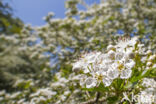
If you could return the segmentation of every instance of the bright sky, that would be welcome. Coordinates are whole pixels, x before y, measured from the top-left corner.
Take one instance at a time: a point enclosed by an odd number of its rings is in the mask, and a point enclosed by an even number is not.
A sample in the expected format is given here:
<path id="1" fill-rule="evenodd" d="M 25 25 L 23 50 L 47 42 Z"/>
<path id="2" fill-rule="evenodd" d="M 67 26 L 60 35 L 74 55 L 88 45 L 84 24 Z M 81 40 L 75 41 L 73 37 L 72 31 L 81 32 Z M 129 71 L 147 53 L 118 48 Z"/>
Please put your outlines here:
<path id="1" fill-rule="evenodd" d="M 10 4 L 14 11 L 14 15 L 18 17 L 26 24 L 32 24 L 32 26 L 37 26 L 44 25 L 45 23 L 43 19 L 43 17 L 47 15 L 49 11 L 50 12 L 54 12 L 55 14 L 55 18 L 64 18 L 65 16 L 65 6 L 64 2 L 67 0 L 5 0 L 5 2 L 8 2 Z M 85 0 L 88 3 L 86 4 L 97 3 L 101 0 Z M 82 9 L 84 8 L 80 7 L 78 7 Z"/>
<path id="2" fill-rule="evenodd" d="M 49 11 L 50 12 L 54 12 L 55 13 L 55 17 L 57 18 L 60 17 L 58 18 L 63 18 L 65 16 L 64 12 L 65 14 L 65 9 L 64 4 L 65 0 L 5 0 L 13 7 L 14 13 L 14 15 L 18 17 L 24 21 L 24 23 L 28 24 L 32 24 L 32 26 L 35 26 L 44 25 L 45 23 L 43 19 L 43 17 L 47 15 Z"/>

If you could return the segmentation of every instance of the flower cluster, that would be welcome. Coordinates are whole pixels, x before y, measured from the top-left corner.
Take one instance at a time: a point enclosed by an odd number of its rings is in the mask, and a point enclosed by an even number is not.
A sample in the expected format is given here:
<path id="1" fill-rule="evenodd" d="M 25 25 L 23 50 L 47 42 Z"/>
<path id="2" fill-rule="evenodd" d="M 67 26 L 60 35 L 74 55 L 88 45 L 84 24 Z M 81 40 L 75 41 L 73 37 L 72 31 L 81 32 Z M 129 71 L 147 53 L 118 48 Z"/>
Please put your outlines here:
<path id="1" fill-rule="evenodd" d="M 46 102 L 47 101 L 51 99 L 52 97 L 53 96 L 57 94 L 54 90 L 53 92 L 50 88 L 41 88 L 43 89 L 38 89 L 36 92 L 31 94 L 30 97 L 32 98 L 30 102 L 31 104 L 36 103 Z"/>
<path id="2" fill-rule="evenodd" d="M 113 80 L 117 78 L 126 79 L 130 78 L 132 73 L 132 68 L 134 67 L 135 63 L 135 61 L 133 60 L 135 53 L 134 54 L 135 46 L 139 43 L 136 41 L 138 41 L 137 37 L 135 37 L 130 40 L 123 40 L 116 45 L 110 45 L 107 47 L 107 51 L 106 53 L 96 52 L 89 53 L 82 56 L 78 61 L 73 64 L 73 71 L 77 72 L 78 71 L 82 70 L 84 74 L 80 75 L 80 85 L 82 86 L 86 84 L 86 87 L 89 88 L 97 86 L 98 86 L 102 81 L 105 86 L 110 86 Z"/>
<path id="3" fill-rule="evenodd" d="M 142 84 L 145 88 L 144 90 L 139 93 L 136 97 L 137 102 L 139 103 L 148 104 L 146 103 L 151 104 L 152 104 L 156 102 L 156 81 L 154 79 L 150 78 L 144 78 Z"/>

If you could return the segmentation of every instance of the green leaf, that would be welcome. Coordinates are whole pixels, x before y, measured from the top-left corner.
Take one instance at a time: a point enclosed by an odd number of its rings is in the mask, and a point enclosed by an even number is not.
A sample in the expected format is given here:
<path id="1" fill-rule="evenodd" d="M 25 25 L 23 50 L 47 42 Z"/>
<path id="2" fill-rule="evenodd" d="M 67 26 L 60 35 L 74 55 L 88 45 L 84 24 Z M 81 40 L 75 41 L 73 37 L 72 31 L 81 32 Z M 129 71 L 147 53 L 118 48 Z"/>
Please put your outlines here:
<path id="1" fill-rule="evenodd" d="M 108 97 L 107 100 L 107 104 L 115 104 L 113 103 L 117 102 L 118 98 L 118 96 L 111 96 L 113 97 Z"/>
<path id="2" fill-rule="evenodd" d="M 137 80 L 136 82 L 131 83 L 133 82 L 128 82 L 128 84 L 124 87 L 125 89 L 134 88 L 136 84 L 137 86 L 138 82 Z"/>

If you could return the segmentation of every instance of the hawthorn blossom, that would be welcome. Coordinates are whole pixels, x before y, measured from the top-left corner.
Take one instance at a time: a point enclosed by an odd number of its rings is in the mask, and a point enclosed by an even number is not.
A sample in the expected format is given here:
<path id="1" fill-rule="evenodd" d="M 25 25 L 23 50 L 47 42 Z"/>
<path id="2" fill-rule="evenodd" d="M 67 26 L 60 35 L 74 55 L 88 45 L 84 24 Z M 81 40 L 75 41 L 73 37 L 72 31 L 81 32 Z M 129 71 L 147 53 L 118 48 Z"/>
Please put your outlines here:
<path id="1" fill-rule="evenodd" d="M 79 70 L 83 70 L 82 71 L 84 75 L 81 79 L 80 77 L 80 85 L 82 86 L 86 85 L 87 89 L 88 88 L 94 87 L 100 85 L 100 83 L 102 83 L 106 86 L 110 86 L 114 79 L 115 79 L 119 77 L 122 79 L 126 79 L 130 78 L 132 73 L 132 69 L 135 65 L 135 63 L 133 59 L 134 57 L 134 53 L 133 51 L 135 47 L 133 46 L 137 44 L 137 38 L 134 38 L 134 39 L 123 41 L 114 46 L 113 45 L 109 45 L 107 48 L 107 52 L 105 53 L 97 52 L 93 52 L 83 55 L 78 61 L 73 64 L 73 71 Z M 121 45 L 125 44 L 124 45 L 124 46 Z"/>

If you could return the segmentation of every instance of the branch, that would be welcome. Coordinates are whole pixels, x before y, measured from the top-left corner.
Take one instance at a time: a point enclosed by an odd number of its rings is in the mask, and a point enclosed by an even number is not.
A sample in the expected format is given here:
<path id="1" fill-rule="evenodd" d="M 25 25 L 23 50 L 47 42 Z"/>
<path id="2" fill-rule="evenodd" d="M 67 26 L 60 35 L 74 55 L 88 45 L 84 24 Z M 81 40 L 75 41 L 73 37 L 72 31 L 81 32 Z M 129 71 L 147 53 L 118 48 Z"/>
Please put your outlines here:
<path id="1" fill-rule="evenodd" d="M 97 91 L 95 102 L 97 103 L 100 97 L 100 93 L 98 92 Z"/>

